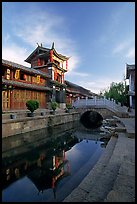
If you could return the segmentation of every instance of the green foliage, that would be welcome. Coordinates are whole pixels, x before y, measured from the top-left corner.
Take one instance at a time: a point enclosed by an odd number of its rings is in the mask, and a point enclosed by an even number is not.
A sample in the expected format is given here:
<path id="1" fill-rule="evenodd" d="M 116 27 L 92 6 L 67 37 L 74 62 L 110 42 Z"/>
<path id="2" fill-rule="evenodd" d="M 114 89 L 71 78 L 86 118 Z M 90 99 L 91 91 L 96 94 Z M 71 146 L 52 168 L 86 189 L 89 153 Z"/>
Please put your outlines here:
<path id="1" fill-rule="evenodd" d="M 51 106 L 52 110 L 54 110 L 55 111 L 58 106 L 58 103 L 56 102 L 51 102 Z"/>
<path id="2" fill-rule="evenodd" d="M 32 113 L 37 109 L 39 108 L 39 102 L 36 100 L 28 100 L 26 103 L 27 109 L 31 111 Z"/>
<path id="3" fill-rule="evenodd" d="M 69 103 L 67 103 L 66 106 L 67 109 L 71 109 L 72 107 L 73 106 Z"/>
<path id="4" fill-rule="evenodd" d="M 125 83 L 121 82 L 117 83 L 112 82 L 109 89 L 104 91 L 104 94 L 102 95 L 106 96 L 107 100 L 108 98 L 112 99 L 113 98 L 116 102 L 117 103 L 119 102 L 123 105 L 127 106 L 129 105 L 128 96 L 128 87 Z"/>

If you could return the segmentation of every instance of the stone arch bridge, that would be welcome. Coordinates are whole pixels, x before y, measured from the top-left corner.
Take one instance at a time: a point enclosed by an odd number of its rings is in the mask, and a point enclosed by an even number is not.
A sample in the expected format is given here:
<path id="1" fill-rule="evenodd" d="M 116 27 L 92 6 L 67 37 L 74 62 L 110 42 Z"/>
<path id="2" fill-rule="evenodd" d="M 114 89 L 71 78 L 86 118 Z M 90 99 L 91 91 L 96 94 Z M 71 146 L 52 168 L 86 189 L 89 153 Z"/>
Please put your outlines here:
<path id="1" fill-rule="evenodd" d="M 121 106 L 121 104 L 120 103 L 116 104 L 114 100 L 108 100 L 104 98 L 98 99 L 94 98 L 96 99 L 82 99 L 76 100 L 76 101 L 72 103 L 73 107 L 77 109 L 78 113 L 79 111 L 81 116 L 84 112 L 85 112 L 90 110 L 98 112 L 104 119 L 108 118 L 112 118 L 114 115 L 120 117 L 128 117 L 128 113 L 127 108 L 126 106 Z"/>

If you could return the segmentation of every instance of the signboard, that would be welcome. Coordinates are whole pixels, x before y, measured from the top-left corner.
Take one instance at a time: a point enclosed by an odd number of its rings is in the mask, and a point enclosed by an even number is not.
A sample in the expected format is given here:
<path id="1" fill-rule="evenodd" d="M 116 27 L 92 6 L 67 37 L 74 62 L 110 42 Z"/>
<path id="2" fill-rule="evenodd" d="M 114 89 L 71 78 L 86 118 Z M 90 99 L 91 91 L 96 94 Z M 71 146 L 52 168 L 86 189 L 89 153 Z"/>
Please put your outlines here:
<path id="1" fill-rule="evenodd" d="M 16 70 L 15 73 L 15 79 L 19 79 L 20 77 L 20 70 Z"/>

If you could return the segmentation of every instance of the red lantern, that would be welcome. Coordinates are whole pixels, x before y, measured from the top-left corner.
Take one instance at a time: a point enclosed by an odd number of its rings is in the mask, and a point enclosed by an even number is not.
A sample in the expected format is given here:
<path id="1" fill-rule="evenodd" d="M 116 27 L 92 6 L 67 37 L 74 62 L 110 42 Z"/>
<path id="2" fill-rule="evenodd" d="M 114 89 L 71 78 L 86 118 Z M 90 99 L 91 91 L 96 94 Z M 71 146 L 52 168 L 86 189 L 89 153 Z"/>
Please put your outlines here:
<path id="1" fill-rule="evenodd" d="M 54 73 L 54 80 L 56 80 L 57 76 L 57 70 L 55 68 Z"/>
<path id="2" fill-rule="evenodd" d="M 50 62 L 53 62 L 53 50 L 50 50 Z"/>
<path id="3" fill-rule="evenodd" d="M 68 60 L 66 60 L 66 70 L 68 70 Z"/>
<path id="4" fill-rule="evenodd" d="M 23 77 L 24 79 L 25 81 L 27 77 L 25 73 Z"/>
<path id="5" fill-rule="evenodd" d="M 58 158 L 56 156 L 55 161 L 55 165 L 57 169 L 59 165 L 58 161 Z"/>
<path id="6" fill-rule="evenodd" d="M 64 73 L 62 73 L 62 83 L 64 83 Z"/>
<path id="7" fill-rule="evenodd" d="M 40 59 L 38 57 L 37 66 L 40 66 L 41 64 Z"/>

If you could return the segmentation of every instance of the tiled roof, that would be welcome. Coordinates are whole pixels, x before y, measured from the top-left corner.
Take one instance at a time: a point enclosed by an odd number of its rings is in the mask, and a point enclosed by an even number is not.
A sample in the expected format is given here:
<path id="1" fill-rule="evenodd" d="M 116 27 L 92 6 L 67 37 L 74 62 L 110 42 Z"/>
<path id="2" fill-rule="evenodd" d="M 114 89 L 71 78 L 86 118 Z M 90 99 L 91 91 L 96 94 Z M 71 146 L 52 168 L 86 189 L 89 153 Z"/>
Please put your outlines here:
<path id="1" fill-rule="evenodd" d="M 80 94 L 80 91 L 71 90 L 67 88 L 66 91 L 66 92 L 76 94 Z"/>
<path id="2" fill-rule="evenodd" d="M 48 87 L 33 85 L 34 84 L 29 84 L 22 82 L 20 82 L 12 80 L 7 80 L 2 78 L 2 84 L 5 84 L 14 86 L 21 87 L 29 89 L 32 89 L 44 91 L 51 91 L 52 89 Z"/>
<path id="3" fill-rule="evenodd" d="M 130 69 L 135 69 L 135 65 L 133 64 L 131 65 L 127 64 L 127 68 Z"/>
<path id="4" fill-rule="evenodd" d="M 82 94 L 87 95 L 92 95 L 93 96 L 98 95 L 94 93 L 87 89 L 83 88 L 83 87 L 73 83 L 66 80 L 65 79 L 65 83 L 69 89 L 70 86 L 71 88 L 75 90 L 72 91 L 78 91 Z"/>
<path id="5" fill-rule="evenodd" d="M 129 74 L 130 76 L 131 71 L 135 71 L 135 65 L 133 63 L 132 65 L 126 64 L 126 79 L 129 79 Z"/>
<path id="6" fill-rule="evenodd" d="M 49 54 L 50 49 L 49 48 L 45 48 L 40 46 L 38 46 L 27 58 L 25 61 L 29 63 L 30 63 L 33 56 L 37 51 L 38 53 L 40 49 L 41 50 L 46 53 L 47 51 Z M 43 54 L 43 53 L 42 52 L 42 54 Z"/>
<path id="7" fill-rule="evenodd" d="M 25 72 L 31 73 L 34 74 L 40 75 L 47 78 L 51 78 L 49 77 L 51 76 L 41 71 L 33 69 L 34 68 L 30 68 L 16 63 L 6 60 L 2 59 L 2 64 L 15 68 L 22 70 Z"/>
<path id="8" fill-rule="evenodd" d="M 43 46 L 38 46 L 27 58 L 25 61 L 29 63 L 31 63 L 31 59 L 32 59 L 35 53 L 37 53 L 37 55 L 38 56 L 42 55 L 44 54 L 43 53 L 47 53 L 49 54 L 49 53 L 51 49 L 42 47 Z M 61 54 L 57 53 L 57 52 L 53 47 L 53 50 L 54 54 L 60 58 L 64 58 L 66 60 L 70 58 L 68 57 L 67 57 Z M 40 52 L 40 51 L 44 52 L 40 54 L 38 54 L 38 52 Z"/>

